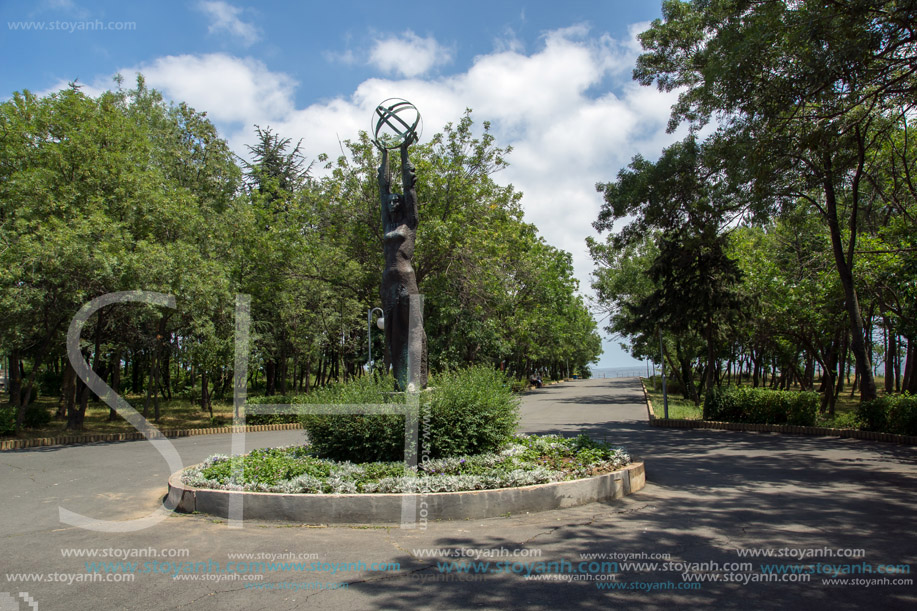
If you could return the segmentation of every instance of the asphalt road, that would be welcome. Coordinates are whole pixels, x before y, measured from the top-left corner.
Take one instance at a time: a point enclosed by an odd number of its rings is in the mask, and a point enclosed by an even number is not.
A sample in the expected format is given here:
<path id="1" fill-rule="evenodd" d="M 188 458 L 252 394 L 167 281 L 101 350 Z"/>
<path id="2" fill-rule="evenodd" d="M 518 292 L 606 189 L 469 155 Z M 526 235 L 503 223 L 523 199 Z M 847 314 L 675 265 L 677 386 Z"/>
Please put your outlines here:
<path id="1" fill-rule="evenodd" d="M 241 529 L 231 529 L 225 521 L 202 515 L 170 515 L 155 525 L 129 533 L 98 532 L 61 523 L 59 507 L 100 520 L 133 520 L 155 512 L 165 492 L 169 466 L 149 442 L 134 442 L 0 452 L 0 611 L 31 608 L 40 610 L 167 609 L 613 609 L 617 608 L 808 609 L 917 609 L 917 587 L 894 582 L 915 577 L 905 572 L 917 566 L 914 512 L 917 502 L 917 453 L 913 448 L 865 441 L 699 430 L 649 428 L 638 380 L 600 378 L 544 388 L 523 397 L 523 432 L 585 433 L 623 447 L 646 461 L 647 488 L 623 500 L 558 511 L 458 522 L 430 522 L 425 529 L 406 530 L 395 526 L 321 527 L 247 520 Z M 319 570 L 279 570 L 254 572 L 262 581 L 246 581 L 241 574 L 224 572 L 236 554 L 293 555 Z M 172 439 L 184 465 L 194 464 L 212 453 L 230 453 L 230 435 Z M 488 574 L 442 572 L 437 563 L 468 562 L 472 557 L 435 558 L 420 550 L 458 549 L 490 564 Z M 247 448 L 300 442 L 301 431 L 246 434 Z M 118 562 L 125 553 L 138 565 L 133 574 L 124 568 L 89 582 L 87 562 Z M 537 562 L 553 563 L 567 574 L 541 581 Z M 591 565 L 585 554 L 616 554 L 617 567 Z M 736 549 L 748 553 L 774 553 L 774 557 L 741 557 Z M 802 573 L 774 579 L 766 570 Z M 90 550 L 97 558 L 77 557 L 70 550 Z"/>

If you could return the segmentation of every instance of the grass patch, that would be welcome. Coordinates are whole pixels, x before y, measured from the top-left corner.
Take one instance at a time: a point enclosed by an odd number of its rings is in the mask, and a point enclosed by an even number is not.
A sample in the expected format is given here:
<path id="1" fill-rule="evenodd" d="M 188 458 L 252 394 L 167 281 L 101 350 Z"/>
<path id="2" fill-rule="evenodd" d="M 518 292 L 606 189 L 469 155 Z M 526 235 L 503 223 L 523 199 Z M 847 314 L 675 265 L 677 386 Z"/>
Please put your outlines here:
<path id="1" fill-rule="evenodd" d="M 669 419 L 681 419 L 698 420 L 702 419 L 702 414 L 703 410 L 702 405 L 696 406 L 693 401 L 684 398 L 680 395 L 674 395 L 670 392 L 668 396 Z M 657 418 L 664 418 L 664 399 L 660 383 L 657 391 L 652 388 L 652 379 L 642 378 L 644 384 L 646 385 L 647 393 L 652 404 L 654 413 Z"/>
<path id="2" fill-rule="evenodd" d="M 357 463 L 316 458 L 307 446 L 297 446 L 256 450 L 244 456 L 229 457 L 224 455 L 211 456 L 202 464 L 185 470 L 181 479 L 187 485 L 200 488 L 282 493 L 354 493 L 443 492 L 505 488 L 577 479 L 617 470 L 632 462 L 627 452 L 581 435 L 575 438 L 516 435 L 497 452 L 429 460 L 409 469 L 402 462 Z"/>

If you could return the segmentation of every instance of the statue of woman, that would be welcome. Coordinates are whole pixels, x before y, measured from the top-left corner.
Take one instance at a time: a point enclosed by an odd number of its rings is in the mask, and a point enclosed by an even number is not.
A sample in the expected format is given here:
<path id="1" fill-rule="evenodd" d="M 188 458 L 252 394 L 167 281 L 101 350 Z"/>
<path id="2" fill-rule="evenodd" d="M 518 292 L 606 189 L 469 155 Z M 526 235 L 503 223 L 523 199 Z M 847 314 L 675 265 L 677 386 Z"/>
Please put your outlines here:
<path id="1" fill-rule="evenodd" d="M 382 148 L 382 162 L 379 169 L 378 178 L 380 192 L 385 262 L 381 288 L 381 296 L 384 314 L 386 346 L 398 390 L 407 390 L 409 383 L 414 383 L 416 390 L 424 388 L 427 382 L 426 341 L 422 319 L 422 305 L 412 264 L 418 220 L 417 200 L 414 186 L 416 179 L 415 169 L 409 159 L 407 150 L 411 140 L 400 145 L 403 195 L 391 192 L 391 179 L 387 149 Z M 411 333 L 412 326 L 416 332 Z"/>

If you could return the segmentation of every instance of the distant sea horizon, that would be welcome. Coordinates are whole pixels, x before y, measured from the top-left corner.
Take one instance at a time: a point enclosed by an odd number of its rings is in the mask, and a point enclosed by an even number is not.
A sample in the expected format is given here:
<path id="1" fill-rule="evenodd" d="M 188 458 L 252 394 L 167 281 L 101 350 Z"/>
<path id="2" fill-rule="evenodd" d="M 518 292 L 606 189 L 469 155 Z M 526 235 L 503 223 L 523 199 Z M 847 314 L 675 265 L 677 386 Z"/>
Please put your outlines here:
<path id="1" fill-rule="evenodd" d="M 635 364 L 637 365 L 610 367 L 591 367 L 592 378 L 634 377 L 645 377 L 647 374 L 647 364 Z M 652 372 L 652 365 L 650 365 L 650 372 Z"/>

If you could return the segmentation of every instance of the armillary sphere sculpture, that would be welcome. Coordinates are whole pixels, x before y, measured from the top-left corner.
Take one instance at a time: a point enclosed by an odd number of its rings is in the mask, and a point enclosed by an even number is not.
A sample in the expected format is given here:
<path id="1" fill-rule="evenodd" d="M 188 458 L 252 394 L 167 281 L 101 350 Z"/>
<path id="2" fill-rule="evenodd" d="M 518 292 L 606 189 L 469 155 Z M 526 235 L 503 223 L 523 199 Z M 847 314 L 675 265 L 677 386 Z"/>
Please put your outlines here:
<path id="1" fill-rule="evenodd" d="M 385 321 L 384 330 L 387 349 L 386 366 L 391 365 L 398 390 L 419 390 L 427 385 L 426 338 L 423 328 L 422 304 L 412 263 L 418 222 L 418 207 L 415 189 L 416 176 L 415 169 L 408 156 L 408 147 L 419 139 L 422 124 L 420 114 L 410 102 L 399 98 L 389 98 L 375 108 L 373 127 L 373 142 L 381 150 L 382 160 L 378 175 L 384 245 L 385 265 L 381 286 L 381 296 Z M 402 194 L 391 192 L 391 173 L 389 165 L 389 150 L 400 149 Z"/>

